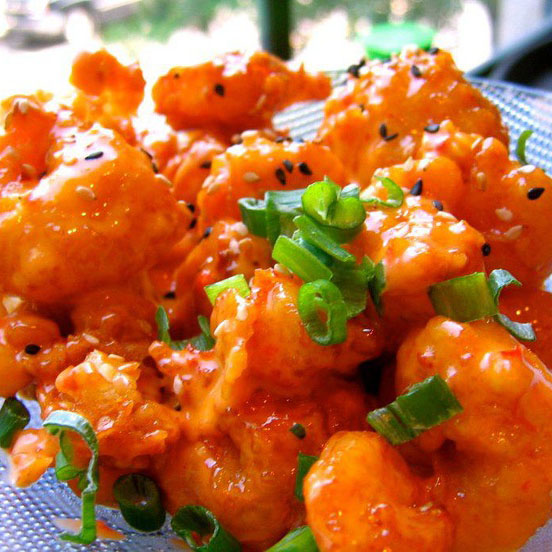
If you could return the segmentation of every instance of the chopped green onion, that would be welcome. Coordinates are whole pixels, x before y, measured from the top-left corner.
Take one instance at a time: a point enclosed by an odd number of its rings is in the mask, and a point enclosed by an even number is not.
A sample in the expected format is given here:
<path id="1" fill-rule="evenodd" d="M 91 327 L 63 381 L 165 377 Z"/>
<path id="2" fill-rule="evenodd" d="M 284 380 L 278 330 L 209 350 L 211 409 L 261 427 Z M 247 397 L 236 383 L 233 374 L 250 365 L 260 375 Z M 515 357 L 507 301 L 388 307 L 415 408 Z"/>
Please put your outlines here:
<path id="1" fill-rule="evenodd" d="M 488 285 L 494 302 L 497 306 L 501 292 L 506 286 L 513 285 L 520 287 L 522 284 L 510 273 L 506 270 L 502 269 L 495 269 L 490 273 L 488 280 Z"/>
<path id="2" fill-rule="evenodd" d="M 60 450 L 56 456 L 56 460 L 55 473 L 58 480 L 63 481 L 68 481 L 77 478 L 82 478 L 86 473 L 86 469 L 80 468 L 74 465 L 74 451 L 73 446 L 67 433 L 63 432 L 59 437 Z"/>
<path id="3" fill-rule="evenodd" d="M 206 293 L 212 305 L 214 305 L 218 296 L 223 292 L 229 289 L 234 289 L 243 297 L 248 297 L 251 292 L 247 282 L 243 274 L 238 274 L 233 276 L 212 284 L 208 285 L 204 287 Z"/>
<path id="4" fill-rule="evenodd" d="M 327 346 L 344 342 L 347 337 L 347 309 L 340 291 L 334 284 L 327 280 L 322 279 L 303 284 L 299 290 L 298 299 L 298 311 L 307 332 L 312 340 L 320 345 Z"/>
<path id="5" fill-rule="evenodd" d="M 438 374 L 430 377 L 423 381 L 414 385 L 387 406 L 370 412 L 367 417 L 367 422 L 393 445 L 401 444 L 410 440 L 419 435 L 424 431 L 441 424 L 462 411 L 462 407 L 446 383 Z"/>
<path id="6" fill-rule="evenodd" d="M 44 427 L 53 435 L 59 435 L 61 440 L 66 431 L 76 432 L 87 444 L 92 454 L 90 461 L 83 480 L 86 484 L 82 490 L 81 498 L 82 506 L 82 528 L 78 534 L 64 533 L 60 536 L 61 539 L 80 544 L 91 544 L 96 538 L 95 499 L 98 488 L 98 460 L 99 454 L 97 438 L 91 425 L 87 419 L 77 413 L 66 411 L 58 410 L 51 413 L 44 422 Z"/>
<path id="7" fill-rule="evenodd" d="M 241 547 L 239 542 L 222 527 L 215 516 L 209 510 L 197 505 L 189 505 L 178 510 L 175 514 L 171 521 L 171 527 L 179 537 L 183 538 L 192 550 L 199 552 L 241 552 Z M 211 536 L 206 544 L 200 543 L 196 540 L 195 535 L 202 537 Z"/>
<path id="8" fill-rule="evenodd" d="M 276 241 L 272 253 L 273 259 L 285 266 L 303 280 L 307 282 L 313 280 L 324 279 L 329 280 L 332 276 L 331 270 L 314 254 L 306 248 L 286 236 L 280 235 Z"/>
<path id="9" fill-rule="evenodd" d="M 292 236 L 292 240 L 303 248 L 307 250 L 311 253 L 322 263 L 327 267 L 331 267 L 334 261 L 332 257 L 310 242 L 304 239 L 300 231 L 296 230 Z"/>
<path id="10" fill-rule="evenodd" d="M 291 531 L 277 543 L 265 552 L 318 552 L 318 547 L 311 530 L 308 526 L 303 526 Z"/>
<path id="11" fill-rule="evenodd" d="M 360 194 L 360 190 L 358 185 L 356 184 L 350 184 L 341 189 L 340 196 L 342 198 L 355 197 L 353 198 L 359 199 Z"/>
<path id="12" fill-rule="evenodd" d="M 293 218 L 301 213 L 301 198 L 306 189 L 300 189 L 291 191 L 266 191 L 265 196 L 266 210 L 265 214 L 266 220 L 266 233 L 270 242 L 274 244 L 280 234 L 290 235 L 295 228 L 292 222 Z"/>
<path id="13" fill-rule="evenodd" d="M 297 499 L 304 501 L 303 488 L 303 483 L 304 479 L 308 473 L 312 466 L 319 458 L 315 456 L 306 455 L 302 453 L 298 454 L 296 479 L 295 490 L 294 492 Z"/>
<path id="14" fill-rule="evenodd" d="M 155 317 L 158 329 L 158 339 L 168 344 L 174 350 L 184 350 L 189 344 L 200 351 L 205 351 L 210 350 L 214 347 L 215 341 L 210 332 L 209 323 L 205 316 L 198 316 L 198 322 L 202 331 L 201 334 L 192 338 L 183 340 L 172 340 L 170 333 L 169 321 L 167 313 L 163 306 L 159 306 Z"/>
<path id="15" fill-rule="evenodd" d="M 299 215 L 292 220 L 300 231 L 303 238 L 322 250 L 335 259 L 343 263 L 354 263 L 356 259 L 354 255 L 339 246 L 332 238 L 328 236 L 314 220 L 305 215 Z"/>
<path id="16" fill-rule="evenodd" d="M 363 312 L 366 308 L 368 287 L 375 273 L 375 266 L 368 257 L 364 257 L 361 263 L 352 267 L 336 263 L 332 268 L 333 276 L 332 282 L 339 288 L 345 302 L 347 313 L 347 318 L 352 318 Z"/>
<path id="17" fill-rule="evenodd" d="M 345 197 L 342 196 L 341 188 L 336 184 L 330 180 L 326 180 L 313 183 L 307 187 L 302 198 L 302 204 L 304 212 L 309 216 L 322 225 L 344 230 L 348 230 L 359 229 L 366 217 L 366 213 L 361 201 L 355 195 L 356 191 L 352 188 L 349 188 Z"/>
<path id="18" fill-rule="evenodd" d="M 299 439 L 304 439 L 306 436 L 306 431 L 303 425 L 299 423 L 294 423 L 290 429 L 290 432 L 294 435 Z"/>
<path id="19" fill-rule="evenodd" d="M 529 341 L 536 341 L 536 336 L 531 324 L 529 323 L 520 323 L 513 321 L 508 317 L 503 314 L 499 313 L 495 315 L 495 320 L 500 324 L 512 335 L 518 340 Z"/>
<path id="20" fill-rule="evenodd" d="M 238 205 L 242 216 L 242 220 L 251 234 L 262 237 L 267 237 L 266 216 L 266 203 L 265 201 L 252 198 L 242 198 L 238 200 Z"/>
<path id="21" fill-rule="evenodd" d="M 526 143 L 533 133 L 533 130 L 524 130 L 519 136 L 517 141 L 516 148 L 516 156 L 521 164 L 526 165 L 527 163 L 526 157 L 525 153 Z"/>
<path id="22" fill-rule="evenodd" d="M 373 302 L 379 315 L 381 316 L 383 312 L 383 305 L 381 296 L 386 286 L 385 269 L 382 260 L 374 266 L 373 276 L 369 282 L 369 291 Z"/>
<path id="23" fill-rule="evenodd" d="M 166 513 L 162 505 L 160 492 L 157 486 L 153 480 L 141 474 L 135 473 L 124 475 L 118 478 L 114 484 L 113 489 L 113 495 L 119 506 L 122 515 L 129 525 L 137 530 L 147 532 L 156 531 L 161 528 L 165 521 Z"/>
<path id="24" fill-rule="evenodd" d="M 15 398 L 6 398 L 0 410 L 0 447 L 5 448 L 9 448 L 11 445 L 16 432 L 25 428 L 30 419 L 30 415 L 27 409 L 22 402 Z"/>
<path id="25" fill-rule="evenodd" d="M 455 278 L 432 285 L 429 289 L 429 297 L 437 314 L 442 315 L 460 322 L 468 322 L 496 315 L 499 311 L 490 291 L 485 274 L 481 272 L 477 272 L 468 275 Z"/>
<path id="26" fill-rule="evenodd" d="M 360 193 L 360 200 L 369 205 L 373 205 L 379 207 L 385 207 L 398 208 L 402 206 L 404 199 L 404 192 L 394 181 L 387 177 L 375 176 L 376 179 L 380 181 L 387 191 L 388 196 L 388 200 L 382 200 L 376 197 L 367 196 L 369 190 L 367 189 Z"/>

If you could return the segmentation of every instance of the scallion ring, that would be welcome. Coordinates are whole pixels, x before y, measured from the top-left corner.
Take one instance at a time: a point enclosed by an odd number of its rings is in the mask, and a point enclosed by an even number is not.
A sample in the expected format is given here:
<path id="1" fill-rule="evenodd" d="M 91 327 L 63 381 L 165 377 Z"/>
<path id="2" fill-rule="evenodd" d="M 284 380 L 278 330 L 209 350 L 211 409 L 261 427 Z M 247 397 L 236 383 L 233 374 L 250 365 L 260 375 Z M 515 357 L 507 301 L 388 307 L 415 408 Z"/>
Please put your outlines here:
<path id="1" fill-rule="evenodd" d="M 304 501 L 303 489 L 303 485 L 304 479 L 313 465 L 318 459 L 318 457 L 300 453 L 298 454 L 297 465 L 296 479 L 295 490 L 295 495 L 298 500 Z"/>
<path id="2" fill-rule="evenodd" d="M 286 236 L 280 235 L 275 244 L 272 253 L 273 259 L 285 266 L 300 278 L 307 282 L 314 280 L 323 279 L 329 280 L 332 276 L 332 272 L 317 256 L 307 248 Z"/>
<path id="3" fill-rule="evenodd" d="M 374 175 L 376 176 L 373 177 L 380 181 L 387 191 L 388 199 L 386 200 L 382 200 L 376 197 L 372 197 L 368 195 L 369 188 L 360 193 L 360 200 L 370 206 L 383 207 L 398 208 L 402 206 L 404 199 L 404 193 L 400 186 L 398 186 L 391 178 Z"/>
<path id="4" fill-rule="evenodd" d="M 113 487 L 113 495 L 119 506 L 122 515 L 129 525 L 137 530 L 147 532 L 156 531 L 160 529 L 165 521 L 166 513 L 162 505 L 159 489 L 153 480 L 141 474 L 133 473 L 121 476 L 116 481 Z"/>
<path id="5" fill-rule="evenodd" d="M 248 297 L 251 292 L 248 284 L 243 274 L 238 274 L 233 276 L 212 284 L 205 286 L 205 291 L 212 305 L 214 305 L 218 296 L 225 291 L 229 289 L 234 289 L 243 297 Z"/>
<path id="6" fill-rule="evenodd" d="M 237 201 L 242 216 L 242 220 L 251 234 L 262 237 L 267 237 L 266 214 L 266 203 L 265 201 L 252 198 L 243 198 Z"/>
<path id="7" fill-rule="evenodd" d="M 525 151 L 526 147 L 526 143 L 533 133 L 533 130 L 524 130 L 519 136 L 517 141 L 516 148 L 515 153 L 516 151 L 516 156 L 519 161 L 522 165 L 527 165 L 527 161 Z"/>
<path id="8" fill-rule="evenodd" d="M 303 526 L 291 531 L 277 543 L 267 550 L 266 552 L 318 552 L 318 547 L 311 530 L 308 526 Z"/>
<path id="9" fill-rule="evenodd" d="M 195 505 L 189 505 L 178 510 L 175 514 L 171 521 L 171 526 L 177 535 L 185 540 L 192 550 L 199 552 L 241 552 L 241 547 L 238 541 L 222 527 L 217 519 L 212 512 L 201 506 Z M 202 538 L 209 537 L 207 543 L 197 542 L 196 535 Z"/>
<path id="10" fill-rule="evenodd" d="M 326 346 L 344 342 L 347 337 L 347 309 L 341 293 L 337 287 L 329 281 L 321 279 L 304 284 L 299 290 L 298 299 L 298 311 L 307 332 L 312 340 L 320 345 Z"/>
<path id="11" fill-rule="evenodd" d="M 25 428 L 30 419 L 30 415 L 25 405 L 16 398 L 10 397 L 5 400 L 0 411 L 0 447 L 5 448 L 9 448 L 11 445 L 16 432 Z"/>

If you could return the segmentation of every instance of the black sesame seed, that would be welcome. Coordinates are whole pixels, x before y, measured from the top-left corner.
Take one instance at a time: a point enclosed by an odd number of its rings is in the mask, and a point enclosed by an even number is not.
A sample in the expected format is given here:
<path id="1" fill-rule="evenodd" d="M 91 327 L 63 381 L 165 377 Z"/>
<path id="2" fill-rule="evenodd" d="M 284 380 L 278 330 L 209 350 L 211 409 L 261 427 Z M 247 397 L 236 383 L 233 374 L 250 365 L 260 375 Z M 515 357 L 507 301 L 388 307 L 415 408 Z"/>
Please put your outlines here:
<path id="1" fill-rule="evenodd" d="M 431 47 L 428 51 L 429 54 L 434 55 L 438 54 L 440 51 L 441 50 L 437 47 Z"/>
<path id="2" fill-rule="evenodd" d="M 223 85 L 219 83 L 214 85 L 214 92 L 221 97 L 225 95 L 225 89 Z"/>
<path id="3" fill-rule="evenodd" d="M 414 196 L 418 196 L 422 194 L 423 188 L 423 183 L 422 179 L 418 179 L 413 186 L 410 191 L 410 194 Z"/>
<path id="4" fill-rule="evenodd" d="M 440 211 L 442 211 L 444 207 L 443 206 L 442 202 L 438 200 L 433 200 L 433 204 L 436 209 Z"/>
<path id="5" fill-rule="evenodd" d="M 297 438 L 303 440 L 306 436 L 306 431 L 303 425 L 299 423 L 294 423 L 290 429 L 290 432 L 294 434 Z"/>
<path id="6" fill-rule="evenodd" d="M 537 188 L 532 188 L 528 191 L 527 196 L 529 200 L 534 200 L 538 199 L 544 192 L 546 190 L 542 187 L 535 187 Z"/>
<path id="7" fill-rule="evenodd" d="M 174 291 L 170 291 L 166 293 L 165 292 L 164 298 L 167 299 L 175 299 L 176 297 L 176 293 Z"/>
<path id="8" fill-rule="evenodd" d="M 173 74 L 173 78 L 177 79 L 180 78 L 180 73 L 176 72 Z"/>
<path id="9" fill-rule="evenodd" d="M 425 128 L 424 126 L 424 130 L 429 133 L 435 133 L 439 131 L 440 127 L 440 125 L 436 123 L 428 125 Z"/>
<path id="10" fill-rule="evenodd" d="M 298 164 L 298 168 L 301 173 L 307 175 L 312 175 L 312 172 L 310 168 L 306 162 L 301 162 Z"/>
<path id="11" fill-rule="evenodd" d="M 38 353 L 41 349 L 42 348 L 38 345 L 34 344 L 29 344 L 25 346 L 25 353 L 29 355 L 34 355 Z"/>
<path id="12" fill-rule="evenodd" d="M 281 143 L 285 141 L 287 137 L 279 136 L 275 138 L 275 142 L 277 143 Z"/>
<path id="13" fill-rule="evenodd" d="M 159 173 L 159 169 L 155 161 L 152 160 L 151 163 L 152 169 L 155 174 L 157 174 Z"/>
<path id="14" fill-rule="evenodd" d="M 284 186 L 286 185 L 286 176 L 284 170 L 281 168 L 277 168 L 275 171 L 275 175 L 279 182 Z"/>
<path id="15" fill-rule="evenodd" d="M 145 149 L 144 148 L 140 148 L 143 153 L 151 160 L 153 160 L 153 158 L 152 154 Z"/>
<path id="16" fill-rule="evenodd" d="M 293 163 L 287 159 L 283 161 L 284 168 L 285 167 L 289 173 L 292 173 L 293 169 Z"/>
<path id="17" fill-rule="evenodd" d="M 190 229 L 196 228 L 195 227 L 197 223 L 197 219 L 193 218 L 189 226 L 189 230 Z"/>
<path id="18" fill-rule="evenodd" d="M 387 127 L 385 123 L 381 123 L 379 127 L 379 132 L 380 136 L 384 139 L 387 137 Z"/>
<path id="19" fill-rule="evenodd" d="M 210 169 L 212 164 L 213 163 L 209 160 L 203 162 L 198 166 L 203 169 Z"/>
<path id="20" fill-rule="evenodd" d="M 420 69 L 417 65 L 412 65 L 411 68 L 411 72 L 414 77 L 418 78 L 422 76 L 422 73 Z"/>
<path id="21" fill-rule="evenodd" d="M 393 140 L 398 137 L 398 133 L 393 133 L 395 134 L 387 135 L 384 139 L 384 141 L 388 142 L 392 140 Z"/>
<path id="22" fill-rule="evenodd" d="M 98 152 L 94 152 L 88 155 L 83 159 L 87 160 L 94 160 L 102 157 L 103 156 L 103 152 L 101 151 L 96 151 Z"/>
<path id="23" fill-rule="evenodd" d="M 203 235 L 203 239 L 205 239 L 209 237 L 212 231 L 212 227 L 210 226 L 206 228 Z"/>
<path id="24" fill-rule="evenodd" d="M 195 212 L 195 205 L 191 203 L 187 203 L 187 206 L 189 210 L 193 213 Z"/>
<path id="25" fill-rule="evenodd" d="M 356 78 L 359 78 L 360 76 L 360 72 L 359 74 L 360 68 L 360 66 L 356 64 L 352 64 L 354 65 L 350 65 L 347 69 L 347 72 L 352 76 Z"/>
<path id="26" fill-rule="evenodd" d="M 361 112 L 363 112 L 365 108 L 365 105 L 363 104 L 358 104 L 358 108 L 359 108 Z"/>
<path id="27" fill-rule="evenodd" d="M 299 137 L 294 140 L 291 140 L 296 142 L 299 143 L 305 143 L 305 140 L 303 138 Z"/>
<path id="28" fill-rule="evenodd" d="M 490 255 L 491 252 L 491 248 L 490 244 L 486 243 L 484 243 L 481 248 L 482 254 L 483 256 L 487 256 Z"/>

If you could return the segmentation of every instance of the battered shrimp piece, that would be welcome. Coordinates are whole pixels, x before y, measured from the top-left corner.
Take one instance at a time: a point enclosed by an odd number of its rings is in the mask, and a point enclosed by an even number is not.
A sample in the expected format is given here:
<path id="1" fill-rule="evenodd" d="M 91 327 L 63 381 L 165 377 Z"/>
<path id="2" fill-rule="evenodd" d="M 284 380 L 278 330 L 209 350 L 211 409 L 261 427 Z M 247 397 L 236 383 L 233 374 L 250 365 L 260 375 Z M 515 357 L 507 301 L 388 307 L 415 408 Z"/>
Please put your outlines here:
<path id="1" fill-rule="evenodd" d="M 313 532 L 321 552 L 379 552 L 384 551 L 448 552 L 451 546 L 453 529 L 446 513 L 432 504 L 423 480 L 414 475 L 398 452 L 377 434 L 369 432 L 340 432 L 333 436 L 325 446 L 320 458 L 311 469 L 304 482 L 304 493 L 308 524 Z"/>
<path id="2" fill-rule="evenodd" d="M 519 288 L 512 286 L 502 291 L 500 298 L 500 310 L 514 321 L 524 323 L 531 323 L 537 337 L 535 341 L 524 343 L 527 347 L 537 355 L 550 370 L 552 366 L 552 350 L 550 346 L 552 342 L 552 296 L 550 292 L 525 286 Z"/>
<path id="3" fill-rule="evenodd" d="M 179 437 L 178 415 L 175 411 L 156 402 L 144 398 L 137 387 L 137 381 L 140 375 L 139 363 L 126 361 L 118 355 L 108 355 L 99 351 L 92 351 L 81 364 L 69 367 L 59 374 L 55 382 L 55 388 L 48 386 L 39 386 L 38 397 L 44 418 L 53 410 L 59 409 L 77 412 L 89 420 L 97 435 L 101 455 L 110 457 L 115 466 L 124 467 L 135 465 L 143 468 L 146 459 L 140 457 L 149 455 L 162 454 L 170 444 L 175 442 Z"/>
<path id="4" fill-rule="evenodd" d="M 93 53 L 81 52 L 73 63 L 70 81 L 79 91 L 73 101 L 73 108 L 76 116 L 84 121 L 91 122 L 99 122 L 102 126 L 119 131 L 130 143 L 134 144 L 136 140 L 131 118 L 136 112 L 143 99 L 145 83 L 142 72 L 137 63 L 125 66 L 105 50 L 100 50 Z"/>
<path id="5" fill-rule="evenodd" d="M 435 283 L 483 269 L 483 259 L 481 248 L 485 239 L 464 221 L 459 221 L 447 212 L 439 211 L 431 201 L 421 197 L 405 195 L 403 205 L 398 208 L 369 209 L 362 230 L 348 248 L 359 258 L 366 254 L 376 263 L 382 261 L 384 267 L 386 284 L 383 294 L 384 318 L 387 329 L 388 345 L 392 347 L 413 323 L 424 322 L 432 316 L 434 311 L 427 295 L 427 287 Z M 370 187 L 370 196 L 380 196 L 381 183 Z"/>
<path id="6" fill-rule="evenodd" d="M 497 138 L 507 145 L 508 139 L 506 129 L 501 123 L 498 109 L 483 97 L 481 93 L 468 83 L 454 64 L 450 55 L 446 52 L 428 53 L 421 50 L 404 49 L 402 53 L 387 62 L 376 61 L 368 62 L 359 79 L 350 77 L 344 88 L 338 89 L 326 104 L 324 118 L 319 135 L 345 165 L 348 179 L 368 183 L 376 169 L 402 163 L 410 156 L 414 155 L 420 144 L 425 128 L 432 132 L 435 124 L 450 118 L 464 131 Z"/>
<path id="7" fill-rule="evenodd" d="M 451 211 L 459 218 L 463 218 L 484 234 L 486 241 L 491 246 L 490 255 L 485 259 L 486 269 L 505 268 L 525 283 L 538 287 L 552 270 L 552 245 L 549 240 L 543 238 L 552 232 L 552 221 L 549 215 L 552 209 L 552 181 L 542 170 L 531 165 L 522 166 L 516 161 L 509 159 L 507 147 L 500 140 L 462 132 L 450 122 L 445 122 L 438 133 L 425 136 L 419 156 L 447 156 L 462 169 L 464 183 L 460 200 Z M 441 186 L 428 189 L 429 194 L 440 199 L 442 193 L 448 194 L 448 181 L 443 179 Z"/>
<path id="8" fill-rule="evenodd" d="M 274 397 L 266 393 L 256 393 L 241 407 L 228 413 L 220 422 L 220 435 L 201 439 L 194 442 L 181 441 L 156 463 L 154 473 L 166 499 L 166 507 L 172 513 L 184 504 L 202 504 L 213 512 L 224 526 L 249 550 L 265 550 L 282 536 L 292 527 L 304 522 L 304 507 L 295 497 L 294 492 L 298 452 L 317 456 L 329 436 L 339 430 L 365 427 L 364 417 L 368 405 L 364 394 L 355 384 L 332 382 L 325 391 L 320 390 L 310 398 L 297 400 Z M 289 430 L 294 423 L 300 423 L 305 427 L 306 437 L 300 440 Z"/>
<path id="9" fill-rule="evenodd" d="M 259 388 L 284 397 L 308 397 L 321 381 L 332 375 L 353 375 L 359 362 L 378 356 L 383 348 L 377 322 L 366 316 L 349 323 L 348 339 L 344 344 L 323 347 L 313 342 L 306 332 L 297 310 L 297 295 L 300 285 L 298 279 L 277 274 L 271 269 L 256 271 L 251 284 L 251 295 L 244 299 L 231 289 L 218 297 L 211 319 L 211 327 L 216 338 L 215 349 L 201 353 L 190 346 L 181 351 L 174 351 L 165 344 L 157 342 L 151 346 L 150 352 L 160 371 L 172 379 L 172 387 L 180 402 L 187 432 L 193 436 L 212 431 L 220 414 L 228 408 L 237 407 L 244 402 Z"/>
<path id="10" fill-rule="evenodd" d="M 176 273 L 176 298 L 169 309 L 173 313 L 171 328 L 177 330 L 182 329 L 186 335 L 191 335 L 198 330 L 195 321 L 198 314 L 210 316 L 212 307 L 204 290 L 205 286 L 237 274 L 243 274 L 249 280 L 257 268 L 269 268 L 272 263 L 271 254 L 272 248 L 266 239 L 251 235 L 242 222 L 226 219 L 218 222 L 206 231 L 206 237 L 192 250 Z"/>
<path id="11" fill-rule="evenodd" d="M 549 423 L 552 406 L 552 378 L 540 360 L 530 351 L 520 344 L 503 328 L 492 320 L 461 324 L 443 317 L 434 317 L 424 328 L 413 331 L 397 354 L 396 389 L 400 394 L 410 385 L 435 374 L 443 377 L 464 408 L 463 412 L 437 427 L 422 434 L 416 441 L 417 446 L 431 457 L 435 474 L 434 501 L 444 507 L 452 519 L 455 529 L 453 551 L 496 552 L 517 550 L 550 515 L 550 493 L 552 489 L 552 430 Z"/>
<path id="12" fill-rule="evenodd" d="M 321 100 L 327 97 L 332 89 L 329 78 L 322 74 L 312 76 L 306 73 L 302 65 L 297 72 L 292 71 L 279 59 L 265 52 L 256 52 L 250 55 L 235 52 L 225 54 L 203 64 L 192 67 L 176 67 L 156 82 L 152 92 L 157 112 L 166 116 L 169 123 L 176 129 L 200 128 L 205 129 L 223 129 L 230 135 L 244 130 L 270 127 L 273 114 L 296 102 L 311 100 Z"/>
<path id="13" fill-rule="evenodd" d="M 27 429 L 19 432 L 15 435 L 13 443 L 9 450 L 10 459 L 9 474 L 10 482 L 17 487 L 26 487 L 38 481 L 48 468 L 52 466 L 56 455 L 59 449 L 58 438 L 53 436 L 45 429 Z"/>
<path id="14" fill-rule="evenodd" d="M 40 166 L 25 168 L 27 159 L 21 159 L 21 172 L 13 183 L 7 183 L 2 188 L 0 235 L 0 289 L 35 300 L 52 303 L 83 291 L 124 281 L 137 272 L 152 265 L 165 254 L 183 233 L 181 226 L 186 216 L 164 183 L 155 177 L 148 159 L 144 154 L 128 145 L 118 134 L 95 125 L 85 131 L 65 120 L 51 130 L 49 137 L 50 144 Z M 11 137 L 16 136 L 21 127 L 30 139 L 35 117 L 42 121 L 41 109 L 35 104 L 24 111 L 14 109 L 8 133 L 0 147 L 9 148 Z M 25 175 L 31 172 L 36 175 L 29 180 Z M 40 135 L 36 142 L 45 141 Z M 37 175 L 45 166 L 44 173 Z"/>
<path id="15" fill-rule="evenodd" d="M 246 197 L 263 198 L 266 190 L 291 190 L 306 187 L 313 182 L 327 176 L 339 184 L 345 184 L 343 169 L 339 160 L 326 147 L 312 143 L 283 141 L 279 143 L 266 138 L 259 132 L 242 133 L 242 143 L 231 147 L 212 161 L 211 172 L 198 195 L 198 204 L 200 211 L 199 226 L 202 230 L 224 217 L 241 218 L 237 200 Z"/>

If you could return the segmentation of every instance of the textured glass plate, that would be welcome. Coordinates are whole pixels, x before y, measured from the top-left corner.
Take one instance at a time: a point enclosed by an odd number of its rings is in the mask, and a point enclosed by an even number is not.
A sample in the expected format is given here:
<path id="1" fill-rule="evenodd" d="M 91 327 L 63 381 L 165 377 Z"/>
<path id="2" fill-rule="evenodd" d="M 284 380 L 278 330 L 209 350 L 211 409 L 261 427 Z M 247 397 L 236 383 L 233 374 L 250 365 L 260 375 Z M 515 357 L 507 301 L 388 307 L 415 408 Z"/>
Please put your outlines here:
<path id="1" fill-rule="evenodd" d="M 146 535 L 129 530 L 118 512 L 102 507 L 97 507 L 97 517 L 126 535 L 125 541 L 98 541 L 87 548 L 58 541 L 59 530 L 53 523 L 54 518 L 80 518 L 80 502 L 65 485 L 57 482 L 51 469 L 40 481 L 30 488 L 23 490 L 14 489 L 4 482 L 6 470 L 2 461 L 0 468 L 2 479 L 0 483 L 0 552 L 53 552 L 77 550 L 122 552 L 183 550 L 182 545 L 175 545 L 167 524 L 162 532 Z M 510 130 L 511 143 L 513 148 L 521 131 L 529 128 L 536 131 L 527 144 L 527 160 L 552 173 L 552 95 L 526 88 L 506 84 L 474 80 L 484 94 L 499 107 Z M 322 102 L 315 102 L 288 109 L 276 118 L 277 127 L 289 128 L 294 137 L 312 138 L 322 119 Z M 523 550 L 527 552 L 543 552 L 552 550 L 552 523 L 539 531 Z M 31 405 L 36 428 L 40 426 L 36 405 Z"/>

